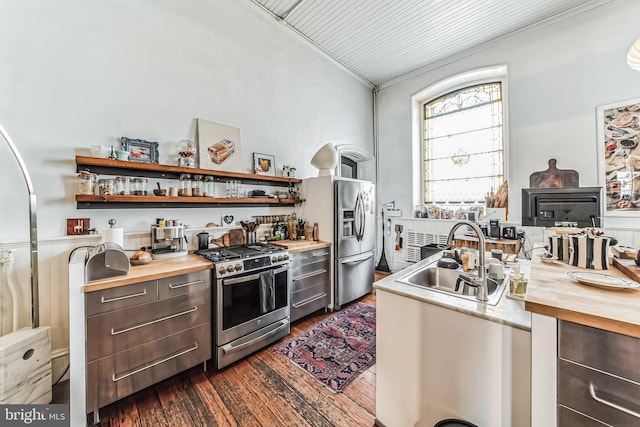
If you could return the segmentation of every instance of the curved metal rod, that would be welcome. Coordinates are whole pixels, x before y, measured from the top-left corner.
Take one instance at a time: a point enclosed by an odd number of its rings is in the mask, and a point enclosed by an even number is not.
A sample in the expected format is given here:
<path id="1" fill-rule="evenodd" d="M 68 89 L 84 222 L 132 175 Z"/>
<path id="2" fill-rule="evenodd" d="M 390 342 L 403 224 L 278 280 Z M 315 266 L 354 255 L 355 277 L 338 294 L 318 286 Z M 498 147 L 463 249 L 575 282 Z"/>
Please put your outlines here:
<path id="1" fill-rule="evenodd" d="M 24 177 L 29 195 L 29 210 L 30 232 L 30 255 L 31 277 L 31 306 L 32 328 L 39 328 L 39 296 L 38 273 L 38 249 L 37 232 L 36 197 L 30 176 L 22 157 L 4 127 L 0 123 L 0 134 L 8 145 L 19 166 Z"/>

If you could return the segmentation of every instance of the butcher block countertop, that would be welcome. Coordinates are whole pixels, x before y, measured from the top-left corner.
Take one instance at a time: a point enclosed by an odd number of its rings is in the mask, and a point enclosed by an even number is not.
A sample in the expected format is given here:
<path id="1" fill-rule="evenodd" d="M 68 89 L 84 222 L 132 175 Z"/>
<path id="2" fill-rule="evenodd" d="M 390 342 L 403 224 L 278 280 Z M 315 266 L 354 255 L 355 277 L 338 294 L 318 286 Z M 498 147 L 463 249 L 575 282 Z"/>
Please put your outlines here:
<path id="1" fill-rule="evenodd" d="M 151 280 L 210 269 L 214 266 L 212 263 L 197 255 L 193 254 L 189 254 L 184 256 L 154 260 L 147 264 L 136 266 L 131 266 L 127 276 L 119 276 L 107 279 L 99 280 L 88 283 L 83 287 L 84 292 L 90 292 Z"/>
<path id="2" fill-rule="evenodd" d="M 310 250 L 326 248 L 331 246 L 331 243 L 327 242 L 319 241 L 297 240 L 293 241 L 289 240 L 282 240 L 278 241 L 269 242 L 277 245 L 282 246 L 286 248 L 289 253 L 295 253 L 302 252 Z"/>
<path id="3" fill-rule="evenodd" d="M 597 328 L 640 338 L 640 288 L 620 290 L 609 290 L 581 284 L 565 275 L 569 271 L 579 271 L 608 274 L 625 278 L 629 278 L 615 267 L 610 265 L 609 270 L 592 270 L 582 269 L 557 260 L 550 264 L 542 263 L 537 256 L 532 262 L 524 308 L 529 311 Z"/>

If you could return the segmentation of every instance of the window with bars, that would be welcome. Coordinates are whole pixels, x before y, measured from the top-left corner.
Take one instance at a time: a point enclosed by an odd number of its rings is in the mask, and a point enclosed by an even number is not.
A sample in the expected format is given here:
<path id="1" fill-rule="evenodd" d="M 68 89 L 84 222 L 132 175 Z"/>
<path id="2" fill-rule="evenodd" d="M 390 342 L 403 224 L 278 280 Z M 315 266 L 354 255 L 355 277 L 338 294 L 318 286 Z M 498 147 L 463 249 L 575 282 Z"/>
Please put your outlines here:
<path id="1" fill-rule="evenodd" d="M 423 107 L 424 133 L 424 189 L 423 200 L 425 204 L 448 205 L 475 205 L 484 204 L 487 194 L 498 188 L 504 179 L 503 108 L 501 82 L 493 82 L 470 86 L 451 92 L 425 103 Z"/>

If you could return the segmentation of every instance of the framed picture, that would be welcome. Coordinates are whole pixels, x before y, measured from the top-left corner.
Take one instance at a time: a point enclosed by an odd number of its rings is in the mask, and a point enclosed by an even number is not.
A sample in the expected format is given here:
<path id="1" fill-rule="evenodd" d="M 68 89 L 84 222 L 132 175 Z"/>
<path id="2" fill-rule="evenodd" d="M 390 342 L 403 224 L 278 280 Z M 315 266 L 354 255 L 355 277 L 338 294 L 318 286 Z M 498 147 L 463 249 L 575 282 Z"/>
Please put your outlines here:
<path id="1" fill-rule="evenodd" d="M 605 215 L 617 215 L 640 216 L 640 99 L 631 100 L 597 107 L 598 151 L 599 182 L 605 189 Z"/>
<path id="2" fill-rule="evenodd" d="M 199 158 L 200 168 L 205 169 L 235 172 L 243 172 L 240 139 L 240 129 L 230 126 L 202 119 L 197 119 L 197 129 L 199 152 Z"/>
<path id="3" fill-rule="evenodd" d="M 275 159 L 273 155 L 269 155 L 257 153 L 253 153 L 253 164 L 254 174 L 260 175 L 275 176 Z"/>
<path id="4" fill-rule="evenodd" d="M 129 160 L 138 162 L 158 164 L 158 142 L 147 141 L 140 139 L 133 139 L 125 137 L 121 137 L 121 149 L 129 152 Z"/>

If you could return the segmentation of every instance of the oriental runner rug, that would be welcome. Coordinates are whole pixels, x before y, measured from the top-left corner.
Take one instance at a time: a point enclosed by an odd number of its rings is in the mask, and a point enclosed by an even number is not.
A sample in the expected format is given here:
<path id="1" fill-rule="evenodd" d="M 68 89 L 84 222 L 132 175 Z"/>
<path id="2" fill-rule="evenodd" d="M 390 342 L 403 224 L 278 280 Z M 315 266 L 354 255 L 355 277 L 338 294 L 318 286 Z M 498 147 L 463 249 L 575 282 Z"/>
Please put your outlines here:
<path id="1" fill-rule="evenodd" d="M 366 304 L 357 303 L 324 320 L 301 334 L 276 347 L 275 351 L 283 355 L 315 378 L 334 392 L 342 392 L 349 383 L 375 363 L 376 357 L 376 308 Z"/>

